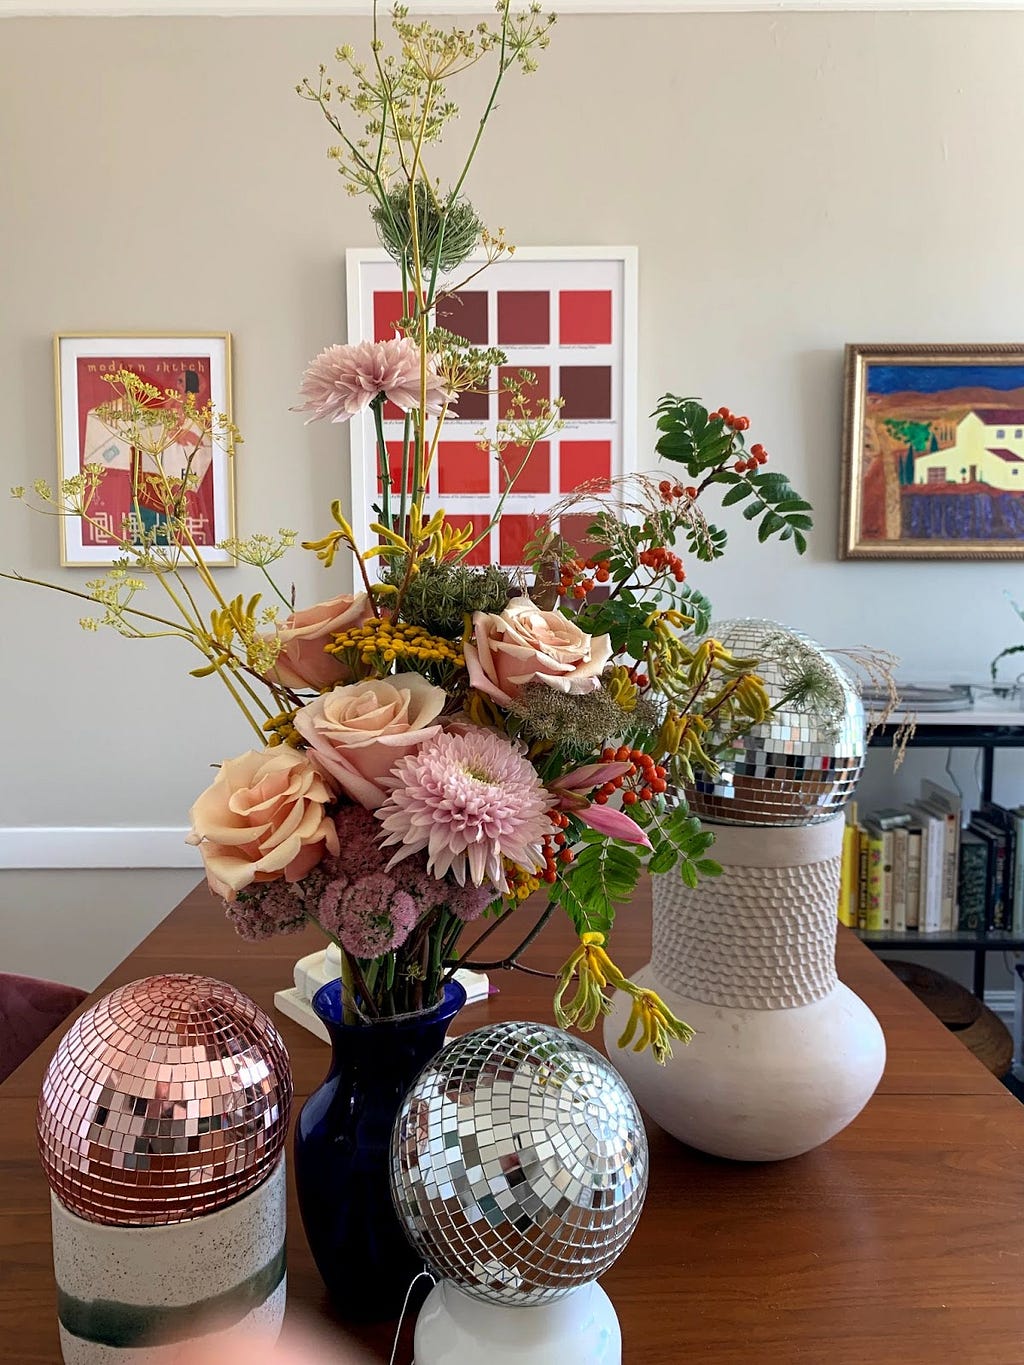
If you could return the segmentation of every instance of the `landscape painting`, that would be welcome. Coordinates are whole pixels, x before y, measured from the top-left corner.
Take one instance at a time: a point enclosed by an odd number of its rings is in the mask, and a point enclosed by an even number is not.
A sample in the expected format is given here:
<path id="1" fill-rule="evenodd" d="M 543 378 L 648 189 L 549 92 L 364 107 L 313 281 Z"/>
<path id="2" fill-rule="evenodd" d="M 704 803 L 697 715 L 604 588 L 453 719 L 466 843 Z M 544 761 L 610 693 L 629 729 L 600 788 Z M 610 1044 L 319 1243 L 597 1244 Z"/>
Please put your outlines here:
<path id="1" fill-rule="evenodd" d="M 846 398 L 840 558 L 1024 558 L 1024 345 L 958 346 L 850 346 L 846 347 Z"/>

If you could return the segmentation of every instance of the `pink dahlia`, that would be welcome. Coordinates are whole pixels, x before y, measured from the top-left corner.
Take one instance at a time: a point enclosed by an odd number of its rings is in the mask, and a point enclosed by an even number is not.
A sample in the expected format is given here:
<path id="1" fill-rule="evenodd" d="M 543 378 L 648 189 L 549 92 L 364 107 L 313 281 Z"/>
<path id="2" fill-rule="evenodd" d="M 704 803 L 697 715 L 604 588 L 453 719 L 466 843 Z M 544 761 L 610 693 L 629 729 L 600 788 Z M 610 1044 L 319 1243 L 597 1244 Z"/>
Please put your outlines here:
<path id="1" fill-rule="evenodd" d="M 382 846 L 400 845 L 389 867 L 425 848 L 428 854 L 428 870 L 437 878 L 449 874 L 463 887 L 468 879 L 479 887 L 486 880 L 503 892 L 508 889 L 502 860 L 506 859 L 531 871 L 542 864 L 542 838 L 551 829 L 547 812 L 555 801 L 520 748 L 498 733 L 479 728 L 462 733 L 442 733 L 397 763 L 392 770 L 392 790 L 386 802 L 375 812 L 388 836 Z"/>
<path id="2" fill-rule="evenodd" d="M 325 349 L 309 364 L 303 377 L 300 391 L 305 400 L 296 410 L 312 413 L 307 422 L 327 418 L 336 423 L 350 419 L 382 394 L 406 412 L 419 407 L 421 392 L 420 355 L 418 347 L 408 337 L 346 345 L 335 344 Z M 452 396 L 443 386 L 435 371 L 432 359 L 427 362 L 426 413 L 437 415 Z"/>

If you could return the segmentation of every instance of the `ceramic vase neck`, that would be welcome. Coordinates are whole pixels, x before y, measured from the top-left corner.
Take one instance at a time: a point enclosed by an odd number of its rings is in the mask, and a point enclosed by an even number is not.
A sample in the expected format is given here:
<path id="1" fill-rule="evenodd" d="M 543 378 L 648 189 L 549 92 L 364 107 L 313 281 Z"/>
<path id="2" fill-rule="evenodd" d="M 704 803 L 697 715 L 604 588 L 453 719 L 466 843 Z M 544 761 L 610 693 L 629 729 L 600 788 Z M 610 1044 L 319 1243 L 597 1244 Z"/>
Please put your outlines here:
<path id="1" fill-rule="evenodd" d="M 818 825 L 796 828 L 715 826 L 716 842 L 710 853 L 723 867 L 722 877 L 703 880 L 695 890 L 686 887 L 676 873 L 653 878 L 652 964 L 658 980 L 685 997 L 721 1006 L 761 1010 L 793 1008 L 824 998 L 836 987 L 835 952 L 839 874 L 844 821 L 841 816 Z"/>

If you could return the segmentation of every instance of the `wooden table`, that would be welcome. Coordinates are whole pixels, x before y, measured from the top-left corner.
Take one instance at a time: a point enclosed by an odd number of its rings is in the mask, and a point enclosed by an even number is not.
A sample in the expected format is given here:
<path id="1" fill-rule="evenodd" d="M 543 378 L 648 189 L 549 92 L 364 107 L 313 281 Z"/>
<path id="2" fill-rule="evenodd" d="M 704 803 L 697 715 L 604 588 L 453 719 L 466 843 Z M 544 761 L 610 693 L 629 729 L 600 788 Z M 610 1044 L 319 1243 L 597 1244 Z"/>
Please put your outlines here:
<path id="1" fill-rule="evenodd" d="M 730 1163 L 687 1150 L 650 1123 L 652 1174 L 649 1201 L 631 1245 L 604 1281 L 621 1317 L 626 1365 L 765 1365 L 816 1364 L 999 1365 L 1024 1359 L 1024 1110 L 853 935 L 840 931 L 839 964 L 842 977 L 876 1012 L 886 1032 L 889 1057 L 879 1090 L 857 1121 L 826 1146 L 796 1160 L 760 1166 Z M 36 1096 L 56 1034 L 0 1088 L 0 1359 L 23 1365 L 59 1362 L 46 1184 L 36 1158 L 34 1129 Z M 321 944 L 314 931 L 253 946 L 240 942 L 203 888 L 184 900 L 96 991 L 165 970 L 206 973 L 233 982 L 271 1012 L 273 992 L 290 981 L 293 961 Z M 550 1020 L 550 981 L 516 972 L 499 977 L 500 995 L 463 1011 L 465 1027 L 512 1016 Z M 293 1200 L 289 1214 L 289 1312 L 331 1318 Z M 318 1084 L 326 1069 L 327 1047 L 287 1019 L 276 1017 L 293 1059 L 298 1102 Z M 645 960 L 649 943 L 649 899 L 645 890 L 616 926 L 616 955 L 628 970 Z M 528 959 L 534 967 L 555 968 L 565 956 L 571 939 L 566 927 L 553 922 Z M 384 1327 L 359 1334 L 378 1359 L 387 1359 L 390 1332 Z"/>

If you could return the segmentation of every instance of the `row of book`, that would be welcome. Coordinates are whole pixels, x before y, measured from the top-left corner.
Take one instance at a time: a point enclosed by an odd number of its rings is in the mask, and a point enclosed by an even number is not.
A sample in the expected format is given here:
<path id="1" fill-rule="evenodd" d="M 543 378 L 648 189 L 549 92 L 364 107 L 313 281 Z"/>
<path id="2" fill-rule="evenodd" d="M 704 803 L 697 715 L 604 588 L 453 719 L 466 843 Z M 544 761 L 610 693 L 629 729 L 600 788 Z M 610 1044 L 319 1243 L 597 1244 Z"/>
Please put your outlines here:
<path id="1" fill-rule="evenodd" d="M 845 924 L 870 932 L 1003 932 L 1024 935 L 1024 806 L 1012 809 L 984 800 L 977 811 L 964 813 L 959 795 L 934 782 L 922 781 L 920 797 L 903 809 L 887 808 L 861 816 L 855 802 L 847 808 L 840 883 L 839 918 Z"/>

